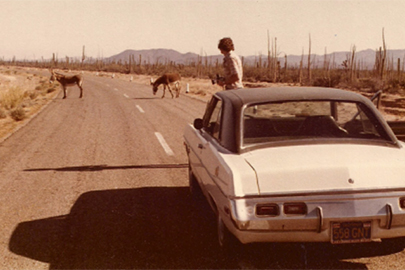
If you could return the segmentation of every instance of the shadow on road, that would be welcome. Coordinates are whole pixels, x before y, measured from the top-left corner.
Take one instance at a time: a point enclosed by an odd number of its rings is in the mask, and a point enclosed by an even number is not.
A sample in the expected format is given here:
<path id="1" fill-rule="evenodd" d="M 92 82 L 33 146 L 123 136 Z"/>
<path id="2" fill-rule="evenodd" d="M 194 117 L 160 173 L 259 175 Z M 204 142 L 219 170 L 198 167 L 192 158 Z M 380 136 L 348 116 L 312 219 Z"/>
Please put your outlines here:
<path id="1" fill-rule="evenodd" d="M 92 171 L 113 170 L 136 169 L 156 169 L 179 168 L 185 168 L 189 167 L 187 163 L 179 163 L 177 164 L 159 164 L 137 165 L 129 165 L 111 166 L 104 164 L 99 165 L 77 166 L 72 166 L 52 168 L 43 168 L 25 169 L 24 171 L 30 172 L 45 171 Z"/>
<path id="2" fill-rule="evenodd" d="M 133 98 L 131 99 L 138 100 L 160 100 L 163 98 L 159 97 L 141 97 L 139 98 Z"/>
<path id="3" fill-rule="evenodd" d="M 217 247 L 214 217 L 206 204 L 197 206 L 189 196 L 188 187 L 147 187 L 136 189 L 108 190 L 87 192 L 81 195 L 75 203 L 68 215 L 19 223 L 13 233 L 8 248 L 15 253 L 36 260 L 49 263 L 51 269 L 115 269 L 119 268 L 164 269 L 205 269 L 246 268 L 301 269 L 305 268 L 318 269 L 367 269 L 364 264 L 342 261 L 348 258 L 378 256 L 398 251 L 384 246 L 380 243 L 372 243 L 365 245 L 332 247 L 328 245 L 309 245 L 289 244 L 247 245 L 241 254 L 231 254 L 227 257 L 223 256 Z"/>

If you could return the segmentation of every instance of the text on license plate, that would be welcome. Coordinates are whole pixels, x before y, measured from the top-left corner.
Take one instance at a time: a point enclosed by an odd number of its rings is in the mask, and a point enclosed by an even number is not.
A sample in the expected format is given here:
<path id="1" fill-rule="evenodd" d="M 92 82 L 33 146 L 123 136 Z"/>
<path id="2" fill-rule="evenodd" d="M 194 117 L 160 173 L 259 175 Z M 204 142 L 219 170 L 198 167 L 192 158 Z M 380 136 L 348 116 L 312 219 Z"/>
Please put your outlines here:
<path id="1" fill-rule="evenodd" d="M 350 243 L 367 242 L 371 241 L 371 221 L 362 222 L 364 221 L 357 221 L 355 222 L 332 222 L 332 233 L 331 242 L 335 244 L 342 243 Z"/>

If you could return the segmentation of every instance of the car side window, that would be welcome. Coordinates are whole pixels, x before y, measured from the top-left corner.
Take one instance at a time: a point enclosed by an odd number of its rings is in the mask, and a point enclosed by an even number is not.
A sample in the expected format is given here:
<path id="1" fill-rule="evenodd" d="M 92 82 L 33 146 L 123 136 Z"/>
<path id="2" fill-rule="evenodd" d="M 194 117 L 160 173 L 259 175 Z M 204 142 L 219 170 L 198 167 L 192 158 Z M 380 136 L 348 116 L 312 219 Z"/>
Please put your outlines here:
<path id="1" fill-rule="evenodd" d="M 222 109 L 222 101 L 218 99 L 214 99 L 210 104 L 209 113 L 204 120 L 204 130 L 208 133 L 213 137 L 218 140 L 220 139 L 220 133 Z"/>

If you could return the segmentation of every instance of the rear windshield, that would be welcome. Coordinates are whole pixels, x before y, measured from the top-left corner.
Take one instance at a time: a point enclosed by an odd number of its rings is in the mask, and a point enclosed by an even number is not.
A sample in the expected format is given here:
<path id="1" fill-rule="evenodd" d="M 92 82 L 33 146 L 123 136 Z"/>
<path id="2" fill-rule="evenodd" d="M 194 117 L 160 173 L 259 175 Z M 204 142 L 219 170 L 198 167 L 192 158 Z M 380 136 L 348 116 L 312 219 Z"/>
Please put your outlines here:
<path id="1" fill-rule="evenodd" d="M 244 146 L 263 143 L 294 140 L 314 139 L 351 139 L 366 140 L 391 141 L 385 129 L 377 119 L 372 111 L 362 103 L 335 101 L 296 101 L 292 102 L 271 103 L 251 105 L 245 108 L 243 116 L 243 142 Z"/>

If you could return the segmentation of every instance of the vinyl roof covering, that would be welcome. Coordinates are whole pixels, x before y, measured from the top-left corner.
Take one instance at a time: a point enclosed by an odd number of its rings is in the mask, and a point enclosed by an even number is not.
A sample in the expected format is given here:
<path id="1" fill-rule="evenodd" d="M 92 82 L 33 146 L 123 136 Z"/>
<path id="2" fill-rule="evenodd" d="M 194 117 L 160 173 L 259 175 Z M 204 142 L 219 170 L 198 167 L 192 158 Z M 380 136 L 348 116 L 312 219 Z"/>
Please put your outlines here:
<path id="1" fill-rule="evenodd" d="M 235 105 L 238 103 L 247 104 L 256 103 L 301 100 L 340 100 L 364 102 L 368 102 L 368 99 L 361 95 L 353 92 L 333 88 L 313 87 L 271 87 L 269 88 L 249 88 L 217 92 L 216 95 L 220 97 L 232 100 Z"/>

